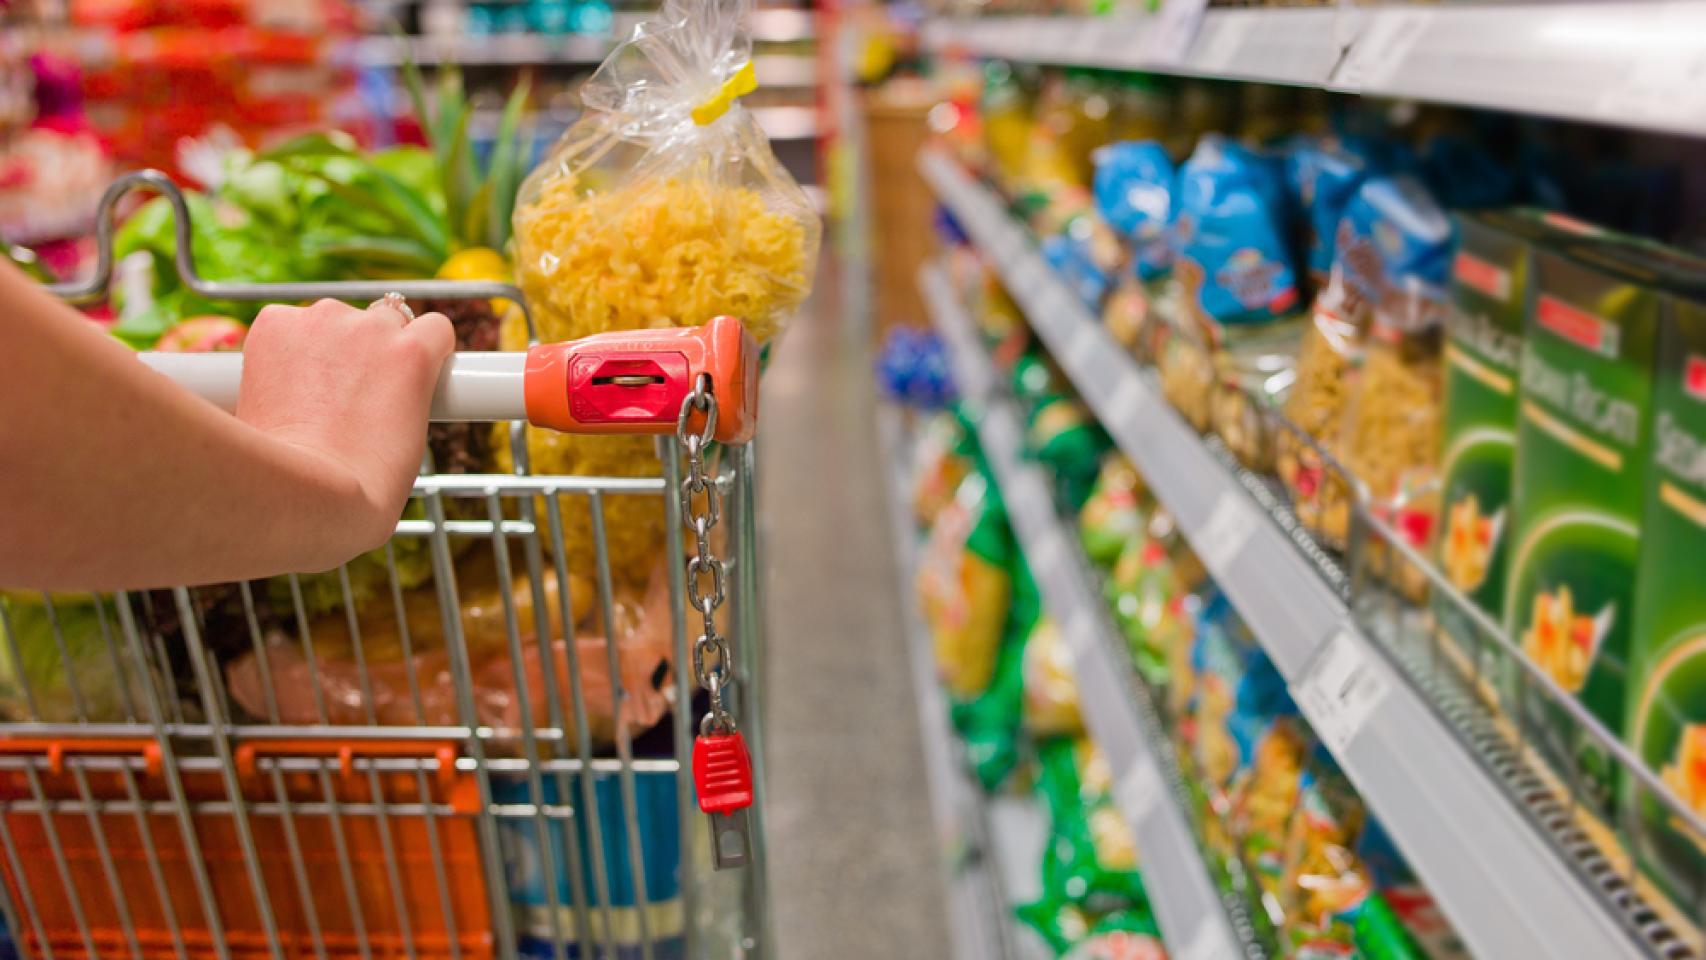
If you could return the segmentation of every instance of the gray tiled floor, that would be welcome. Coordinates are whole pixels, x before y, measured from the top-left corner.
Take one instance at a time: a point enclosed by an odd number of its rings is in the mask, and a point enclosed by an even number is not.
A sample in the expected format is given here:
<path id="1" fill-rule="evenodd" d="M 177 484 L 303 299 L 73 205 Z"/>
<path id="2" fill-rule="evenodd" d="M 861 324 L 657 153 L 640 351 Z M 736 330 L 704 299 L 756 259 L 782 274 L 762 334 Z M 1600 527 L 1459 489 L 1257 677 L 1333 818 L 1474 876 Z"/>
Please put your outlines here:
<path id="1" fill-rule="evenodd" d="M 883 499 L 886 495 L 872 412 L 874 401 L 868 350 L 821 305 L 790 330 L 764 382 L 759 498 L 768 570 L 767 801 L 771 899 L 778 960 L 932 960 L 949 956 L 945 906 L 918 724 L 896 594 L 899 585 Z M 836 302 L 830 283 L 824 283 L 817 304 Z"/>

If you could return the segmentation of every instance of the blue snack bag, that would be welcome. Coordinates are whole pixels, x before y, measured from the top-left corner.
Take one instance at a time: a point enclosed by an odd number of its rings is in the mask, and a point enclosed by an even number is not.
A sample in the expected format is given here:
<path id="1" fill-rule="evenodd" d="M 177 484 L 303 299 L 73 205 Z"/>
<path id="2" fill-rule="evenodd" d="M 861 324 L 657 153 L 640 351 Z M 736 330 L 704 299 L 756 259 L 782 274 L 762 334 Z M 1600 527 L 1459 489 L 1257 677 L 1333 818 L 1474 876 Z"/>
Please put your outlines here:
<path id="1" fill-rule="evenodd" d="M 1304 262 L 1316 286 L 1324 286 L 1333 266 L 1339 221 L 1366 176 L 1366 166 L 1357 156 L 1327 143 L 1311 142 L 1297 147 L 1289 154 L 1287 167 L 1288 179 L 1301 209 L 1304 228 Z"/>
<path id="2" fill-rule="evenodd" d="M 1093 256 L 1088 238 L 1075 236 L 1072 227 L 1089 225 L 1080 219 L 1063 233 L 1045 238 L 1039 248 L 1044 259 L 1089 308 L 1098 309 L 1110 285 L 1110 278 Z"/>
<path id="3" fill-rule="evenodd" d="M 1134 268 L 1138 279 L 1147 281 L 1166 274 L 1172 267 L 1172 250 L 1168 236 L 1168 223 L 1171 215 L 1177 170 L 1166 150 L 1157 140 L 1112 143 L 1096 150 L 1092 157 L 1095 167 L 1093 190 L 1096 210 L 1106 223 L 1132 244 L 1134 252 Z"/>
<path id="4" fill-rule="evenodd" d="M 1260 324 L 1281 318 L 1298 307 L 1300 297 L 1285 215 L 1288 205 L 1276 164 L 1225 138 L 1207 135 L 1180 170 L 1173 228 L 1177 248 L 1174 273 L 1182 285 L 1185 303 L 1210 325 L 1230 326 Z"/>
<path id="5" fill-rule="evenodd" d="M 1443 301 L 1455 239 L 1453 223 L 1418 179 L 1401 176 L 1370 176 L 1357 191 L 1339 224 L 1336 259 L 1351 293 L 1370 305 L 1379 305 L 1391 295 L 1416 300 Z"/>

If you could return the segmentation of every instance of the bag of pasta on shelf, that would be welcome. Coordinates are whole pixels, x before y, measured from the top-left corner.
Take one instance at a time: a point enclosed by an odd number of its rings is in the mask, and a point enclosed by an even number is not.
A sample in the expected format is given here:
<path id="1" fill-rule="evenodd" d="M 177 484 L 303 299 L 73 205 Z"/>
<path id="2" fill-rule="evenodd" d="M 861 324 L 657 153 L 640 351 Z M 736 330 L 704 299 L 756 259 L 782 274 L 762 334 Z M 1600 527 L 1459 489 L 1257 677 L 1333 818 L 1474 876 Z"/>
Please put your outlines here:
<path id="1" fill-rule="evenodd" d="M 1218 432 L 1238 459 L 1255 470 L 1266 468 L 1265 414 L 1290 378 L 1288 370 L 1299 332 L 1300 285 L 1292 243 L 1292 208 L 1276 158 L 1219 136 L 1206 136 L 1179 170 L 1171 229 L 1176 248 L 1170 286 L 1174 330 L 1160 356 L 1163 393 L 1198 430 Z"/>
<path id="2" fill-rule="evenodd" d="M 822 227 L 806 195 L 777 160 L 761 128 L 739 99 L 756 88 L 747 23 L 751 0 L 665 0 L 657 14 L 637 25 L 582 87 L 583 113 L 520 187 L 513 219 L 517 274 L 542 341 L 561 341 L 606 331 L 702 325 L 719 314 L 739 317 L 760 346 L 771 342 L 810 292 Z M 530 429 L 526 448 L 535 473 L 654 477 L 661 470 L 649 436 L 571 436 Z M 662 535 L 663 513 L 653 496 L 607 497 L 605 505 L 613 570 L 619 580 L 637 581 L 647 575 Z M 591 569 L 590 519 L 584 498 L 566 497 L 564 502 L 573 570 Z M 506 326 L 504 349 L 515 349 L 527 334 L 517 321 Z"/>
<path id="3" fill-rule="evenodd" d="M 1438 502 L 1437 473 L 1443 390 L 1441 353 L 1451 258 L 1455 245 L 1455 226 L 1419 181 L 1401 176 L 1370 178 L 1359 191 L 1359 203 L 1365 199 L 1376 213 L 1372 230 L 1380 257 L 1381 285 L 1373 304 L 1363 364 L 1347 407 L 1342 439 L 1346 467 L 1367 489 L 1373 510 L 1407 545 L 1424 551 L 1430 542 Z M 1423 571 L 1380 543 L 1368 556 L 1376 571 L 1411 599 L 1419 599 L 1427 587 Z"/>

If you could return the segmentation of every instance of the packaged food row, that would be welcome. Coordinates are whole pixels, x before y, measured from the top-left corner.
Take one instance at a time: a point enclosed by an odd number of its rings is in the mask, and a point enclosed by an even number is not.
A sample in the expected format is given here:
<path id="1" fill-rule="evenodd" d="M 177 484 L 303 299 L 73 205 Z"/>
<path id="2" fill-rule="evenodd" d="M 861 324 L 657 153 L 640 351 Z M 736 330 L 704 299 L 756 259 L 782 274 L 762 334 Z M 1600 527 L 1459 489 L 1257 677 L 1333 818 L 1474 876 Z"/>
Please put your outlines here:
<path id="1" fill-rule="evenodd" d="M 1428 573 L 1402 555 L 1422 555 L 1461 596 L 1434 596 L 1436 620 L 1475 658 L 1502 660 L 1499 648 L 1462 609 L 1477 605 L 1557 688 L 1537 693 L 1526 669 L 1499 664 L 1490 694 L 1550 760 L 1560 779 L 1641 862 L 1652 882 L 1683 904 L 1706 882 L 1704 781 L 1690 778 L 1706 724 L 1683 691 L 1700 662 L 1683 559 L 1703 535 L 1690 411 L 1703 371 L 1694 369 L 1706 269 L 1681 251 L 1513 200 L 1587 209 L 1580 182 L 1526 160 L 1505 171 L 1462 121 L 1419 119 L 1404 136 L 1364 134 L 1350 119 L 1329 115 L 1325 133 L 1274 137 L 1250 119 L 1204 131 L 1182 92 L 1171 94 L 1166 134 L 1089 148 L 1089 177 L 1078 167 L 1080 119 L 1055 105 L 1076 87 L 1063 76 L 988 69 L 984 96 L 1001 111 L 983 115 L 983 131 L 950 131 L 948 141 L 1006 191 L 1039 236 L 1042 255 L 1124 346 L 1157 369 L 1162 393 L 1195 429 L 1215 434 L 1246 467 L 1275 476 L 1317 542 L 1344 549 L 1356 537 L 1359 561 L 1413 602 L 1428 595 Z M 1110 558 L 1134 608 L 1158 618 L 1152 587 L 1160 551 Z M 1628 771 L 1606 740 L 1620 739 L 1638 754 L 1646 773 Z M 1355 528 L 1358 499 L 1384 530 Z M 1166 658 L 1140 648 L 1139 669 L 1150 675 Z M 1567 698 L 1585 706 L 1603 732 L 1586 729 Z M 1029 122 L 1012 102 L 1031 89 Z M 1636 211 L 1616 220 L 1651 229 Z"/>
<path id="2" fill-rule="evenodd" d="M 1055 498 L 1076 511 L 1085 552 L 1104 573 L 1106 596 L 1142 678 L 1157 692 L 1204 806 L 1195 812 L 1222 884 L 1267 916 L 1282 901 L 1284 918 L 1263 929 L 1274 955 L 1463 956 L 1433 903 L 1369 819 L 1300 720 L 1280 678 L 1144 485 L 1135 468 L 1107 446 L 1092 420 L 1071 419 L 1064 429 L 1048 428 L 1059 403 L 1076 403 L 1069 384 L 1011 316 L 997 280 L 969 275 L 964 286 L 983 334 L 1007 360 L 1011 390 L 1029 416 L 1026 447 L 1056 477 Z M 1109 800 L 1105 764 L 1084 741 L 1070 657 L 1046 616 L 1029 629 L 1040 603 L 1004 514 L 999 491 L 979 457 L 975 426 L 962 410 L 922 421 L 912 470 L 915 517 L 927 537 L 919 585 L 954 717 L 987 789 L 1007 788 L 1033 764 L 1053 823 L 1041 899 L 1020 909 L 1021 918 L 1067 956 L 1102 956 L 1090 947 L 1116 935 L 1132 949 L 1158 947 L 1136 860 L 1128 857 L 1129 827 Z M 989 719 L 1004 716 L 1000 740 L 987 736 Z M 1257 886 L 1245 867 L 1259 862 L 1266 872 Z"/>
<path id="3" fill-rule="evenodd" d="M 1140 675 L 1154 693 L 1189 784 L 1201 841 L 1219 885 L 1247 902 L 1265 948 L 1274 956 L 1462 957 L 1467 955 L 1427 894 L 1300 716 L 1283 679 L 1219 589 L 1209 579 L 1165 510 L 1147 495 L 1140 474 L 1118 453 L 1106 456 L 1095 492 L 1078 516 L 1086 554 L 1102 572 L 1106 595 Z"/>
<path id="4" fill-rule="evenodd" d="M 1052 621 L 1043 613 L 1030 574 L 1008 528 L 998 492 L 978 462 L 974 439 L 961 415 L 942 414 L 924 422 L 914 457 L 914 511 L 925 537 L 917 587 L 934 644 L 939 675 L 950 700 L 950 718 L 978 780 L 989 792 L 1021 790 L 1032 781 L 1050 827 L 1039 864 L 1041 897 L 1013 907 L 1016 914 L 1054 954 L 1064 957 L 1165 956 L 1148 904 L 1129 828 L 1113 805 L 1107 764 L 1085 739 L 1069 652 Z"/>
<path id="5" fill-rule="evenodd" d="M 1706 875 L 1702 833 L 1670 804 L 1699 816 L 1706 808 L 1696 765 L 1706 713 L 1688 680 L 1702 669 L 1699 596 L 1688 575 L 1688 559 L 1706 545 L 1700 405 L 1706 397 L 1706 260 L 1555 215 L 1526 210 L 1465 216 L 1452 275 L 1457 308 L 1447 337 L 1442 492 L 1446 523 L 1437 548 L 1438 565 L 1452 584 L 1506 631 L 1533 665 L 1632 750 L 1675 796 L 1668 803 L 1612 758 L 1610 747 L 1548 698 L 1520 696 L 1525 684 L 1506 669 L 1497 692 L 1580 794 L 1590 811 L 1627 828 L 1638 859 L 1667 893 L 1685 903 Z M 1460 609 L 1440 606 L 1439 623 L 1473 655 L 1485 656 L 1487 645 Z"/>

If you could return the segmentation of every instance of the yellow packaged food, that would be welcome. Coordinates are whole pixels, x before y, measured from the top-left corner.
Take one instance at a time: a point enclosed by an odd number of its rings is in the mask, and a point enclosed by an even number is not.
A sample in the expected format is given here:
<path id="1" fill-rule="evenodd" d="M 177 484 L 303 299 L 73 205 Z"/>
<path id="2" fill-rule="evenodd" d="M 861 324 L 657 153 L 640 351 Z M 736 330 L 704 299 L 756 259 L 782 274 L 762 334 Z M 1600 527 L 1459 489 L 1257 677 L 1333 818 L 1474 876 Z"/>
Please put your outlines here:
<path id="1" fill-rule="evenodd" d="M 1081 734 L 1083 730 L 1071 653 L 1054 621 L 1045 617 L 1037 622 L 1027 638 L 1022 662 L 1024 725 L 1033 735 L 1041 737 Z"/>
<path id="2" fill-rule="evenodd" d="M 777 160 L 756 121 L 739 99 L 756 87 L 745 24 L 751 0 L 668 1 L 618 46 L 581 89 L 585 112 L 521 186 L 513 218 L 516 273 L 542 340 L 558 342 L 604 331 L 700 325 L 719 315 L 738 316 L 761 345 L 772 340 L 810 291 L 822 228 L 808 198 Z M 526 444 L 533 473 L 656 477 L 661 469 L 650 437 L 570 437 L 529 429 Z M 662 530 L 662 511 L 655 497 L 611 498 L 605 505 L 614 574 L 631 583 L 647 576 Z M 565 519 L 573 563 L 590 561 L 590 523 L 584 500 L 567 497 Z"/>
<path id="3" fill-rule="evenodd" d="M 920 604 L 933 640 L 939 674 L 950 694 L 965 701 L 976 697 L 988 687 L 993 676 L 1013 588 L 1008 568 L 1013 548 L 1005 514 L 986 478 L 974 471 L 961 484 L 952 503 L 940 510 L 926 543 L 917 576 Z"/>

